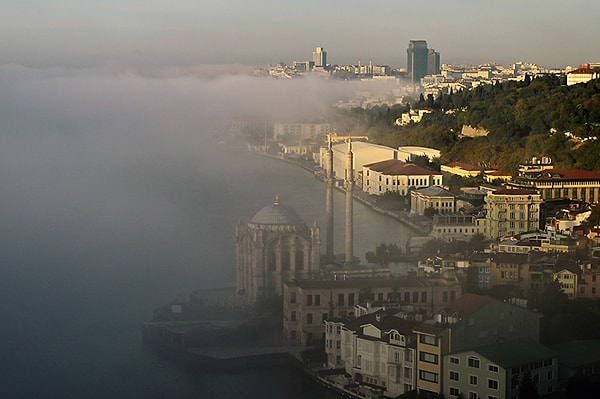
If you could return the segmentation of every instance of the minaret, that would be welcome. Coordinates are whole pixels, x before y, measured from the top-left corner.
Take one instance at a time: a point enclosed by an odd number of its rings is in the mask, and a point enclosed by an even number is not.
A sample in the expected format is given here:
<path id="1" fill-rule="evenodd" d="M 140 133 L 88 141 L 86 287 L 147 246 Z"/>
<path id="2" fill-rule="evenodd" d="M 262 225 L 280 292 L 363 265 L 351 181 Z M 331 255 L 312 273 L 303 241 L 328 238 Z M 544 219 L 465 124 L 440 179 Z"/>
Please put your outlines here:
<path id="1" fill-rule="evenodd" d="M 348 265 L 352 264 L 354 260 L 353 251 L 353 195 L 352 193 L 354 184 L 353 173 L 353 158 L 351 138 L 349 136 L 348 141 L 348 150 L 346 158 L 347 162 L 344 185 L 346 192 L 346 208 L 345 229 L 346 227 L 345 236 L 345 264 Z"/>
<path id="2" fill-rule="evenodd" d="M 328 163 L 326 181 L 326 216 L 327 220 L 326 245 L 326 260 L 329 262 L 335 260 L 334 247 L 334 216 L 333 195 L 334 183 L 333 160 L 333 153 L 331 136 L 328 134 L 328 149 L 327 151 Z"/>

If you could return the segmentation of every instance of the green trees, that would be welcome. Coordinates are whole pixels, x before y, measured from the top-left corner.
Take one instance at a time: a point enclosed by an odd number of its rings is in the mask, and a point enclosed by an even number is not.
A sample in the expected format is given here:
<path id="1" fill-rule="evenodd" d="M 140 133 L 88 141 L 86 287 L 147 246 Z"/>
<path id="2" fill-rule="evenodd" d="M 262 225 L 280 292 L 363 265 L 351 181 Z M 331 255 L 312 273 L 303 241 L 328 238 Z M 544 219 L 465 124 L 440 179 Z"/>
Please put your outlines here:
<path id="1" fill-rule="evenodd" d="M 368 132 L 372 141 L 393 147 L 414 145 L 434 147 L 442 151 L 442 163 L 457 160 L 474 164 L 494 167 L 508 173 L 516 172 L 517 164 L 535 156 L 548 156 L 552 158 L 557 168 L 577 168 L 593 170 L 600 170 L 600 109 L 600 80 L 593 80 L 587 83 L 570 86 L 563 85 L 559 77 L 547 75 L 519 82 L 505 82 L 492 85 L 482 85 L 474 89 L 444 94 L 436 98 L 421 95 L 415 103 L 415 108 L 428 107 L 435 111 L 425 116 L 421 122 L 399 127 L 394 125 L 395 119 L 408 110 L 407 106 L 380 106 L 369 109 L 356 109 L 349 111 L 338 111 L 340 124 L 338 131 L 350 132 L 355 131 Z M 481 127 L 490 131 L 487 137 L 458 138 L 463 125 Z"/>

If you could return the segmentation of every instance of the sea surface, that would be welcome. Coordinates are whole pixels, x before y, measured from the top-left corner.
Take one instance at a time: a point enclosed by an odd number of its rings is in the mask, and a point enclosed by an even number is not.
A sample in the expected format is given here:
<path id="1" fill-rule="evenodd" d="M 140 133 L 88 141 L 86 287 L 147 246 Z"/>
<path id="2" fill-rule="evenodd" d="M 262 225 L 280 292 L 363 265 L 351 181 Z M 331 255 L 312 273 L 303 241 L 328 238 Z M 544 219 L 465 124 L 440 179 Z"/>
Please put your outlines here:
<path id="1" fill-rule="evenodd" d="M 271 368 L 225 373 L 201 373 L 156 355 L 142 344 L 141 327 L 156 308 L 176 298 L 185 298 L 195 289 L 234 285 L 234 228 L 239 221 L 247 221 L 278 194 L 282 202 L 294 208 L 308 224 L 319 223 L 325 238 L 325 186 L 308 171 L 281 161 L 197 140 L 178 146 L 164 145 L 164 139 L 133 140 L 130 136 L 103 138 L 63 134 L 60 128 L 46 136 L 4 135 L 0 156 L 0 182 L 3 188 L 0 211 L 0 398 L 274 398 L 309 399 L 336 397 L 308 380 L 294 368 Z M 403 225 L 355 204 L 355 255 L 362 257 L 380 242 L 405 244 L 409 232 Z M 343 252 L 344 196 L 336 191 L 336 252 Z"/>

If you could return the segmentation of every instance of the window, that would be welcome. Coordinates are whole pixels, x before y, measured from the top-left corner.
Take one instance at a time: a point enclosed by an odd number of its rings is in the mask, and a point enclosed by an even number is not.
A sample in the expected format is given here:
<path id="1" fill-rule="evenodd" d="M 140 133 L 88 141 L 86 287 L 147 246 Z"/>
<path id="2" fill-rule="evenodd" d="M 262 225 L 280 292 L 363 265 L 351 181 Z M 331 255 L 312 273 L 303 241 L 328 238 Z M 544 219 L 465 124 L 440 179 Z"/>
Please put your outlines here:
<path id="1" fill-rule="evenodd" d="M 474 368 L 479 368 L 480 366 L 480 360 L 477 358 L 472 356 L 468 358 L 468 366 Z"/>
<path id="2" fill-rule="evenodd" d="M 296 303 L 296 293 L 294 292 L 292 292 L 290 296 L 290 303 Z"/>
<path id="3" fill-rule="evenodd" d="M 292 310 L 291 315 L 290 317 L 291 321 L 295 321 L 297 320 L 296 313 L 297 312 L 293 311 Z"/>
<path id="4" fill-rule="evenodd" d="M 315 306 L 320 306 L 320 295 L 315 295 Z"/>
<path id="5" fill-rule="evenodd" d="M 412 302 L 414 303 L 418 303 L 419 293 L 415 291 L 414 293 L 413 291 L 412 298 Z"/>
<path id="6" fill-rule="evenodd" d="M 343 294 L 338 294 L 338 306 L 344 306 L 344 294 L 342 293 Z"/>
<path id="7" fill-rule="evenodd" d="M 308 313 L 307 316 L 307 324 L 312 324 L 313 322 L 313 317 L 312 313 Z"/>
<path id="8" fill-rule="evenodd" d="M 420 380 L 421 380 L 438 383 L 438 375 L 435 373 L 430 372 L 422 370 L 419 371 L 419 376 Z"/>
<path id="9" fill-rule="evenodd" d="M 354 293 L 350 293 L 349 295 L 348 293 L 348 306 L 354 306 Z"/>
<path id="10" fill-rule="evenodd" d="M 450 371 L 449 374 L 449 379 L 452 381 L 458 381 L 460 380 L 460 376 L 458 372 L 454 371 Z"/>
<path id="11" fill-rule="evenodd" d="M 322 320 L 323 322 L 327 320 L 328 318 L 328 313 L 322 313 Z"/>
<path id="12" fill-rule="evenodd" d="M 469 377 L 469 381 L 470 385 L 474 385 L 474 386 L 478 385 L 478 377 L 475 375 L 470 375 Z"/>
<path id="13" fill-rule="evenodd" d="M 421 302 L 423 303 L 427 302 L 427 293 L 428 292 L 424 291 L 422 292 L 421 293 Z"/>
<path id="14" fill-rule="evenodd" d="M 438 355 L 426 352 L 421 352 L 423 351 L 419 352 L 419 356 L 420 360 L 425 362 L 437 364 L 438 360 Z"/>
<path id="15" fill-rule="evenodd" d="M 494 365 L 490 365 L 492 364 L 488 365 L 488 369 L 489 371 L 497 373 L 499 370 L 498 366 Z"/>
<path id="16" fill-rule="evenodd" d="M 313 302 L 313 296 L 311 295 L 307 295 L 306 300 L 307 307 L 308 306 L 312 306 Z"/>
<path id="17" fill-rule="evenodd" d="M 412 379 L 412 368 L 408 367 L 404 367 L 404 378 L 407 379 Z"/>
<path id="18" fill-rule="evenodd" d="M 488 380 L 488 387 L 489 389 L 498 390 L 498 388 L 499 384 L 497 380 L 489 379 Z"/>
<path id="19" fill-rule="evenodd" d="M 450 363 L 453 364 L 460 364 L 460 359 L 456 357 L 450 357 Z"/>
<path id="20" fill-rule="evenodd" d="M 434 336 L 422 334 L 420 336 L 420 342 L 426 344 L 430 345 L 437 346 L 437 341 L 435 336 Z"/>
<path id="21" fill-rule="evenodd" d="M 460 394 L 460 390 L 458 388 L 454 387 L 450 387 L 449 390 L 450 395 L 455 396 L 459 396 Z"/>
<path id="22" fill-rule="evenodd" d="M 479 397 L 477 393 L 476 392 L 472 392 L 470 391 L 468 395 L 468 399 L 479 399 Z"/>

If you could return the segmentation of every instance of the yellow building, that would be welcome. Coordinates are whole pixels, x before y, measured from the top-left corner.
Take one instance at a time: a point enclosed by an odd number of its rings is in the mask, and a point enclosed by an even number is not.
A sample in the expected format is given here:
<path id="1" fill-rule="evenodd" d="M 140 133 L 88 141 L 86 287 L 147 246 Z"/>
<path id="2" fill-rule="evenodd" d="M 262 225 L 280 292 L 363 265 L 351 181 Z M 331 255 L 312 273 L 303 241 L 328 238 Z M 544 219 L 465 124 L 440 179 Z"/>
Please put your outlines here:
<path id="1" fill-rule="evenodd" d="M 489 193 L 485 198 L 487 212 L 486 217 L 488 229 L 488 238 L 495 239 L 508 236 L 513 236 L 530 231 L 535 231 L 539 229 L 540 217 L 540 205 L 542 201 L 539 194 L 535 190 L 525 189 L 501 189 Z"/>
<path id="2" fill-rule="evenodd" d="M 597 203 L 600 196 L 600 172 L 581 170 L 568 170 L 548 169 L 541 171 L 527 172 L 515 178 L 513 182 L 508 184 L 509 187 L 535 189 L 540 193 L 542 200 L 561 199 L 567 198 L 573 200 L 579 200 L 591 203 Z"/>

